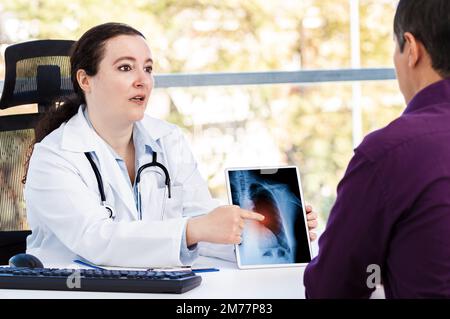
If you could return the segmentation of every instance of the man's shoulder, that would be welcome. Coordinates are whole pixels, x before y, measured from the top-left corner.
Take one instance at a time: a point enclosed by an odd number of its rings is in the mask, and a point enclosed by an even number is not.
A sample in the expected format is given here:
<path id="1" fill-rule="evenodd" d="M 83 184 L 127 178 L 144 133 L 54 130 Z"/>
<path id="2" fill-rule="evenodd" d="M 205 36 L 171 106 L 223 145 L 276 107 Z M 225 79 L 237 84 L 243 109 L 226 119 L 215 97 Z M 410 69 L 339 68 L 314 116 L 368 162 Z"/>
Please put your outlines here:
<path id="1" fill-rule="evenodd" d="M 446 124 L 450 120 L 450 116 L 441 116 L 422 114 L 404 114 L 394 120 L 384 127 L 374 131 L 366 136 L 356 150 L 362 153 L 370 160 L 375 161 L 397 149 L 400 146 L 413 141 L 418 144 L 426 142 L 428 138 L 433 138 L 433 136 L 442 132 L 450 131 L 450 127 Z"/>

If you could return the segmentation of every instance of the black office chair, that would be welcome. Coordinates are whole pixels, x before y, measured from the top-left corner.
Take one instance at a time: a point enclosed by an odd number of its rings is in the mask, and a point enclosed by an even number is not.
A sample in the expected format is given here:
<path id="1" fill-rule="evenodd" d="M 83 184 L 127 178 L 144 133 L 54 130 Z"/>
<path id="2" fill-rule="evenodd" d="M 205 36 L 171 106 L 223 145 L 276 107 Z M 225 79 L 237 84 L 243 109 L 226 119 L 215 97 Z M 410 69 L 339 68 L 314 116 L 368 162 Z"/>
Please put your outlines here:
<path id="1" fill-rule="evenodd" d="M 38 104 L 38 113 L 0 116 L 0 265 L 7 264 L 10 257 L 26 250 L 26 237 L 32 232 L 27 229 L 25 203 L 23 197 L 23 185 L 21 181 L 25 171 L 25 163 L 29 148 L 34 138 L 34 128 L 40 117 L 60 100 L 73 92 L 70 76 L 70 50 L 74 41 L 66 40 L 37 40 L 9 46 L 5 51 L 5 65 L 6 69 L 3 89 L 0 101 L 0 109 L 29 104 Z"/>

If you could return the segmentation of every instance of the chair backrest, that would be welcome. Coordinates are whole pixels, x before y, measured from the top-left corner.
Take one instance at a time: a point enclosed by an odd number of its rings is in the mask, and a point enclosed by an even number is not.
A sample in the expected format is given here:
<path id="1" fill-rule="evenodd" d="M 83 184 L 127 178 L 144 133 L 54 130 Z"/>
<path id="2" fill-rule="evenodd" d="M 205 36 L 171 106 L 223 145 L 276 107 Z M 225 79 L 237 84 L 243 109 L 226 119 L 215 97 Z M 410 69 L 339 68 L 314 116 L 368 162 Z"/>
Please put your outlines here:
<path id="1" fill-rule="evenodd" d="M 31 233 L 28 229 L 23 191 L 22 178 L 25 172 L 25 163 L 29 148 L 34 138 L 34 129 L 39 118 L 56 101 L 73 92 L 70 76 L 70 50 L 74 41 L 62 40 L 37 40 L 9 46 L 5 52 L 5 79 L 0 104 L 1 109 L 27 104 L 38 104 L 38 113 L 0 116 L 0 265 L 6 264 L 11 256 L 26 251 L 26 237 Z"/>
<path id="2" fill-rule="evenodd" d="M 12 45 L 6 48 L 5 53 L 5 77 L 3 90 L 0 102 L 0 109 L 5 109 L 14 106 L 38 103 L 40 113 L 54 101 L 73 92 L 73 88 L 70 77 L 70 50 L 74 42 L 70 40 L 36 40 Z"/>

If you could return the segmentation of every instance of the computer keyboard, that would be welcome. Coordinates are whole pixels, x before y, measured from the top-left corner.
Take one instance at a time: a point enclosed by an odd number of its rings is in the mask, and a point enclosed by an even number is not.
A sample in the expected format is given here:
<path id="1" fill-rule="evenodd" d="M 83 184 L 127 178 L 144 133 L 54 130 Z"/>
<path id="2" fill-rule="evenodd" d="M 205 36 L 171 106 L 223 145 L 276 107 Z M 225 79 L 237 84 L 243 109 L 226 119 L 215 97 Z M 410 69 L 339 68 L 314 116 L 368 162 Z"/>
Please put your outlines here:
<path id="1" fill-rule="evenodd" d="M 0 267 L 0 289 L 54 290 L 79 291 L 117 292 L 152 293 L 175 293 L 180 294 L 188 291 L 200 285 L 202 278 L 189 270 L 185 271 L 141 271 L 119 270 L 83 269 L 29 268 L 24 268 Z"/>

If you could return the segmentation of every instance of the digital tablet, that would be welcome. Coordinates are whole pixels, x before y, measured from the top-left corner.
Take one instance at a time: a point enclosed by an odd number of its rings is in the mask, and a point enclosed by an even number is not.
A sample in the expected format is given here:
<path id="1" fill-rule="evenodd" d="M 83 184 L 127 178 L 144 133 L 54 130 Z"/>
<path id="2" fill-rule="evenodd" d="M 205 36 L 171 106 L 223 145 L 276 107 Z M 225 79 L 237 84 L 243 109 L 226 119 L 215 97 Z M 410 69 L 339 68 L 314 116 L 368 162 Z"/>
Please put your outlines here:
<path id="1" fill-rule="evenodd" d="M 311 261 L 311 248 L 306 218 L 306 214 L 298 169 L 294 166 L 284 166 L 282 167 L 228 168 L 225 172 L 229 203 L 251 211 L 258 212 L 266 217 L 263 221 L 246 220 L 241 243 L 235 246 L 238 267 L 242 269 L 251 268 L 303 266 Z"/>

